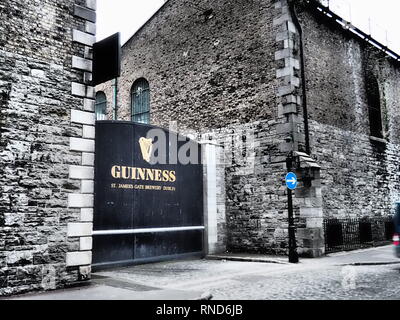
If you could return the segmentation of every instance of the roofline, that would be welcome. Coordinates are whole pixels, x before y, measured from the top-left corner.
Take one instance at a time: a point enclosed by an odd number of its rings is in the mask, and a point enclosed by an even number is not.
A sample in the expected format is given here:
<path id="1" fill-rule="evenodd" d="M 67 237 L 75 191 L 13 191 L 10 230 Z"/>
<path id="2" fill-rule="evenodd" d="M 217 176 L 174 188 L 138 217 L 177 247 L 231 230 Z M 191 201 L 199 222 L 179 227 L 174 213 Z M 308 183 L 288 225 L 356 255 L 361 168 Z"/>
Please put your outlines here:
<path id="1" fill-rule="evenodd" d="M 341 17 L 330 10 L 328 6 L 325 6 L 317 0 L 306 0 L 308 4 L 325 16 L 342 28 L 343 30 L 348 32 L 360 39 L 373 46 L 384 53 L 390 58 L 394 60 L 398 63 L 400 63 L 400 55 L 369 35 Z"/>
<path id="2" fill-rule="evenodd" d="M 153 20 L 158 13 L 171 1 L 169 0 L 165 0 L 165 1 L 162 5 L 140 28 L 136 30 L 134 34 L 127 40 L 126 40 L 124 44 L 122 44 L 122 48 L 129 42 L 152 20 Z"/>
<path id="3" fill-rule="evenodd" d="M 394 51 L 390 49 L 374 38 L 341 17 L 329 9 L 329 7 L 324 5 L 317 0 L 306 0 L 307 3 L 312 6 L 322 14 L 326 17 L 331 19 L 335 23 L 346 31 L 350 32 L 355 36 L 364 41 L 372 45 L 384 53 L 389 57 L 399 63 L 400 63 L 400 55 Z M 132 35 L 122 46 L 122 48 L 126 45 L 152 20 L 157 16 L 160 12 L 171 0 L 165 0 L 164 4 Z"/>

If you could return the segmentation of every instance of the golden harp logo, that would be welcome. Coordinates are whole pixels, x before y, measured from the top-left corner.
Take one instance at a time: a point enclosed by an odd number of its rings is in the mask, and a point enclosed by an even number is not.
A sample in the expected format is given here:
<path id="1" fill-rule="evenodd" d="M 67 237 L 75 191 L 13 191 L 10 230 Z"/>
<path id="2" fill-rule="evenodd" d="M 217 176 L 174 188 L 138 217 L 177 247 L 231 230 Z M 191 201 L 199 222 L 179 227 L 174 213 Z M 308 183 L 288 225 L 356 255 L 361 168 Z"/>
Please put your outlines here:
<path id="1" fill-rule="evenodd" d="M 152 151 L 153 144 L 152 144 L 153 142 L 151 138 L 149 140 L 143 137 L 139 139 L 139 143 L 143 159 L 149 163 L 150 163 L 150 159 Z"/>

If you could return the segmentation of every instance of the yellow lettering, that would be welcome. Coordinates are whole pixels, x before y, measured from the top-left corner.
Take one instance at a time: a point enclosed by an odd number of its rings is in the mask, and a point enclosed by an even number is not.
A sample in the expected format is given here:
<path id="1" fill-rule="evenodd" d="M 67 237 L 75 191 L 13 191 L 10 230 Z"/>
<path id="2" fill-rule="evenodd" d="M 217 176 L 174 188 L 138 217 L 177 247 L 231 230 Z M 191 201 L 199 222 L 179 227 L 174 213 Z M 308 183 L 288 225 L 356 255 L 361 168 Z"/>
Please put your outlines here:
<path id="1" fill-rule="evenodd" d="M 144 180 L 146 179 L 145 176 L 145 169 L 141 168 L 137 168 L 138 174 L 140 180 Z"/>
<path id="2" fill-rule="evenodd" d="M 130 172 L 132 168 L 127 167 L 123 166 L 125 167 L 122 167 L 122 178 L 125 179 L 130 179 L 130 175 L 129 172 Z"/>
<path id="3" fill-rule="evenodd" d="M 165 170 L 162 172 L 163 179 L 162 180 L 162 181 L 167 182 L 169 181 L 169 171 Z"/>
<path id="4" fill-rule="evenodd" d="M 170 182 L 175 182 L 176 180 L 176 172 L 174 171 L 170 171 L 169 175 L 170 177 Z"/>
<path id="5" fill-rule="evenodd" d="M 154 179 L 154 174 L 152 169 L 146 169 L 146 180 L 150 180 L 153 181 Z"/>
<path id="6" fill-rule="evenodd" d="M 118 179 L 121 177 L 120 173 L 120 169 L 122 169 L 118 166 L 113 166 L 111 170 L 111 175 L 112 173 L 113 178 Z"/>
<path id="7" fill-rule="evenodd" d="M 111 174 L 114 179 L 121 179 L 129 180 L 127 179 L 136 180 L 147 180 L 154 181 L 171 182 L 175 182 L 177 179 L 175 171 L 164 170 L 156 169 L 145 168 L 141 168 L 122 166 L 115 165 L 111 169 Z"/>
<path id="8" fill-rule="evenodd" d="M 163 171 L 159 170 L 154 170 L 154 180 L 157 181 L 161 181 L 161 172 Z"/>

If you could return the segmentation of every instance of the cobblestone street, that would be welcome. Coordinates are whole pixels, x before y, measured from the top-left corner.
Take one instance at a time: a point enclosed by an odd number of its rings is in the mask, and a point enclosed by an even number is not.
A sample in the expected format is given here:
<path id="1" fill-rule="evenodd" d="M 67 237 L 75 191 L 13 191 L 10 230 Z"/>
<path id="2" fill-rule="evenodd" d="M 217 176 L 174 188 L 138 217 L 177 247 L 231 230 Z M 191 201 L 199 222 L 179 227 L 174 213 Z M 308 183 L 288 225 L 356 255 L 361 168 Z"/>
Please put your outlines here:
<path id="1" fill-rule="evenodd" d="M 395 264 L 395 260 L 392 256 L 392 246 L 352 253 L 340 254 L 318 259 L 302 259 L 298 265 L 213 260 L 181 261 L 138 266 L 126 268 L 111 272 L 103 272 L 98 275 L 117 277 L 126 281 L 132 281 L 144 285 L 179 290 L 191 290 L 211 293 L 214 300 L 236 299 L 251 300 L 276 299 L 400 299 L 400 264 Z M 353 263 L 362 265 L 347 265 Z"/>
<path id="2" fill-rule="evenodd" d="M 254 299 L 258 300 L 271 299 L 299 299 L 303 300 L 314 299 L 400 299 L 400 280 L 399 267 L 391 266 L 363 266 L 345 267 L 333 266 L 331 267 L 311 267 L 306 269 L 296 268 L 287 268 L 264 274 L 261 269 L 258 273 L 236 275 L 224 280 L 196 286 L 196 291 L 201 289 L 210 291 L 215 299 Z"/>

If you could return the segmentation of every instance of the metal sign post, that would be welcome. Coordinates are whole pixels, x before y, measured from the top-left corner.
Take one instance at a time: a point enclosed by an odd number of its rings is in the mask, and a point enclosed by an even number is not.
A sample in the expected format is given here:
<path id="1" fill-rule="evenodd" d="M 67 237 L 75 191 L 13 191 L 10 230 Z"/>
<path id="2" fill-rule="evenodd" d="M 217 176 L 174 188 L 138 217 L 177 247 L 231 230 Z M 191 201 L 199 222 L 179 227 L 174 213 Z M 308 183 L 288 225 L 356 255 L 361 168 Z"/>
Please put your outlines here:
<path id="1" fill-rule="evenodd" d="M 296 240 L 295 233 L 295 226 L 293 212 L 293 207 L 292 190 L 296 189 L 298 182 L 297 177 L 294 173 L 290 172 L 286 175 L 285 181 L 288 191 L 288 222 L 289 244 L 289 263 L 298 263 L 299 261 L 297 250 Z M 287 160 L 287 165 L 288 171 L 292 171 L 292 156 L 288 156 L 286 162 Z"/>

